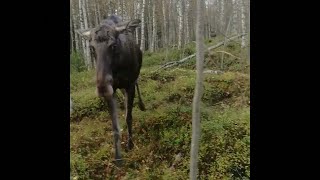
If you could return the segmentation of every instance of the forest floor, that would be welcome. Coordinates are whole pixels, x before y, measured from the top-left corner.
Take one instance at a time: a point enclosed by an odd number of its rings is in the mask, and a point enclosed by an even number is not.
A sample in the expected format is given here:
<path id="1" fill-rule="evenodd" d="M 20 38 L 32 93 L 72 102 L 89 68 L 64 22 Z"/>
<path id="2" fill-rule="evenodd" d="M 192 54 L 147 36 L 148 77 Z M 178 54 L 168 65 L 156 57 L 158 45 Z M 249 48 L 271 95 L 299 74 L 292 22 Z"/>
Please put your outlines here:
<path id="1" fill-rule="evenodd" d="M 139 81 L 139 85 L 142 97 L 147 110 L 141 112 L 137 104 L 138 100 L 135 98 L 133 113 L 133 141 L 135 145 L 133 150 L 126 152 L 127 130 L 124 113 L 122 92 L 118 91 L 118 110 L 122 136 L 121 151 L 124 161 L 122 167 L 116 167 L 113 162 L 114 158 L 114 151 L 111 121 L 104 105 L 95 94 L 95 88 L 94 71 L 85 71 L 77 72 L 72 69 L 71 78 L 71 96 L 74 107 L 70 120 L 70 149 L 71 153 L 70 166 L 71 179 L 85 180 L 116 179 L 188 179 L 189 173 L 192 114 L 192 102 L 195 84 L 195 58 L 180 66 L 154 72 L 162 64 L 169 61 L 180 59 L 195 52 L 195 43 L 191 43 L 182 50 L 178 50 L 174 48 L 160 50 L 159 52 L 153 53 L 148 52 L 144 53 L 143 64 Z M 250 77 L 247 56 L 247 50 L 240 48 L 238 43 L 232 42 L 224 49 L 219 49 L 230 53 L 236 57 L 224 55 L 224 68 L 223 73 L 205 73 L 204 84 L 204 92 L 201 105 L 201 135 L 199 159 L 199 179 L 250 179 Z M 206 69 L 216 70 L 221 67 L 221 53 L 206 52 Z M 216 40 L 206 41 L 208 47 L 215 44 L 221 39 L 217 38 Z"/>

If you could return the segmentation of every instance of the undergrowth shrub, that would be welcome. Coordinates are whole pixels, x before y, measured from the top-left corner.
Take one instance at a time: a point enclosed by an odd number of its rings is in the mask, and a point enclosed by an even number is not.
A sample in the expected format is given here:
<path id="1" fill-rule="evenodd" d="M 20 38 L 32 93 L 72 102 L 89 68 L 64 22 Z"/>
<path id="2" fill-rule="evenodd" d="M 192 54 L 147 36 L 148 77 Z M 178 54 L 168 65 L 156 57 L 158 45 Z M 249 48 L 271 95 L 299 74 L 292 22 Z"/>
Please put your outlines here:
<path id="1" fill-rule="evenodd" d="M 71 116 L 70 131 L 70 149 L 71 153 L 70 166 L 71 178 L 80 180 L 93 179 L 101 180 L 108 179 L 188 179 L 189 175 L 192 116 L 192 102 L 195 84 L 195 72 L 191 66 L 194 60 L 189 60 L 190 66 L 183 65 L 178 68 L 155 72 L 157 66 L 167 61 L 179 60 L 183 50 L 185 56 L 194 53 L 195 42 L 182 49 L 178 51 L 176 47 L 170 48 L 166 54 L 164 50 L 154 53 L 144 52 L 144 63 L 139 82 L 141 94 L 147 109 L 146 111 L 140 111 L 137 105 L 137 98 L 135 98 L 133 112 L 133 137 L 134 149 L 126 152 L 127 130 L 123 108 L 118 108 L 118 113 L 121 129 L 121 150 L 124 161 L 123 168 L 116 168 L 113 162 L 114 152 L 114 145 L 111 120 L 105 106 L 95 93 L 95 71 L 71 71 L 71 96 L 75 110 Z M 201 105 L 201 133 L 199 159 L 199 179 L 250 179 L 250 111 L 248 103 L 250 98 L 250 75 L 239 72 L 243 66 L 238 66 L 234 63 L 227 64 L 233 59 L 225 55 L 226 69 L 223 74 L 204 74 L 204 92 Z M 244 58 L 245 52 L 239 50 L 238 44 L 231 43 L 225 48 L 229 51 Z M 118 90 L 118 107 L 122 107 L 123 97 Z M 207 46 L 218 43 L 220 39 L 207 40 Z M 233 68 L 240 68 L 231 72 L 227 71 Z M 213 54 L 219 58 L 222 54 Z M 211 58 L 209 52 L 207 59 Z M 216 67 L 220 65 L 218 60 Z"/>
<path id="2" fill-rule="evenodd" d="M 76 72 L 82 72 L 86 70 L 88 68 L 86 68 L 83 54 L 82 54 L 78 52 L 73 51 L 70 56 L 70 67 L 71 73 Z"/>

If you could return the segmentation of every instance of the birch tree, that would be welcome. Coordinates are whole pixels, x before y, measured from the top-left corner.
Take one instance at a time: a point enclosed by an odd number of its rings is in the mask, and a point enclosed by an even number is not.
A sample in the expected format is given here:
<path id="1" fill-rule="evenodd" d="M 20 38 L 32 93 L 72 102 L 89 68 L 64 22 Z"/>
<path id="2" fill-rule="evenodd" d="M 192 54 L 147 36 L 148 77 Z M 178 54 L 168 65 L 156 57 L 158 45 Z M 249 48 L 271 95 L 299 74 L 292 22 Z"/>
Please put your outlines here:
<path id="1" fill-rule="evenodd" d="M 189 43 L 190 41 L 189 26 L 189 21 L 188 23 L 189 19 L 189 0 L 186 0 L 186 4 L 185 5 L 186 8 L 185 13 L 186 11 L 185 20 L 185 28 L 186 26 L 185 31 L 185 43 Z"/>
<path id="2" fill-rule="evenodd" d="M 99 19 L 98 12 L 97 4 L 96 0 L 93 1 L 94 5 L 94 10 L 95 22 L 94 24 L 96 27 L 99 23 Z"/>
<path id="3" fill-rule="evenodd" d="M 154 0 L 153 4 L 152 15 L 152 35 L 151 44 L 150 51 L 153 52 L 155 51 L 156 35 L 157 31 L 156 30 L 156 20 L 155 11 L 156 3 Z"/>
<path id="4" fill-rule="evenodd" d="M 96 1 L 96 5 L 98 18 L 98 23 L 100 23 L 101 19 L 101 14 L 100 7 L 100 3 Z"/>
<path id="5" fill-rule="evenodd" d="M 77 23 L 78 25 L 78 21 L 76 15 L 75 9 L 73 1 L 72 0 L 71 8 L 72 24 L 71 29 L 72 27 L 71 31 L 73 31 L 78 28 Z M 79 35 L 76 33 L 74 33 L 74 37 L 75 49 L 78 53 L 80 49 L 79 44 Z"/>
<path id="6" fill-rule="evenodd" d="M 153 0 L 149 0 L 149 2 L 147 6 L 148 7 L 152 7 L 150 8 L 146 8 L 147 12 L 145 13 L 149 14 L 147 16 L 147 35 L 146 33 L 147 37 L 147 46 L 146 46 L 149 51 L 150 49 L 150 47 L 152 43 L 152 8 L 153 10 L 152 5 L 155 3 L 151 1 Z"/>
<path id="7" fill-rule="evenodd" d="M 233 19 L 232 24 L 232 32 L 234 33 L 238 33 L 237 26 L 237 17 L 238 19 L 237 14 L 237 10 L 238 12 L 237 6 L 237 2 L 236 0 L 232 0 L 232 14 L 233 18 L 231 19 Z"/>
<path id="8" fill-rule="evenodd" d="M 138 11 L 140 9 L 140 5 L 139 1 L 137 1 L 135 7 L 135 12 L 134 10 L 135 14 L 135 17 L 138 18 L 139 18 L 139 14 Z M 139 31 L 141 31 L 141 28 L 139 27 L 137 28 L 136 29 L 136 43 L 139 44 L 140 43 L 139 38 Z"/>
<path id="9" fill-rule="evenodd" d="M 232 20 L 232 15 L 229 19 L 228 25 L 225 33 L 224 44 L 224 45 L 223 47 L 224 51 L 227 44 L 226 41 L 227 43 L 227 39 L 230 25 Z M 222 53 L 221 58 L 221 67 L 220 67 L 222 71 L 224 67 L 223 68 L 224 62 L 223 64 L 224 57 L 224 53 Z"/>
<path id="10" fill-rule="evenodd" d="M 92 66 L 93 68 L 93 61 L 92 63 L 90 53 L 89 46 L 89 42 L 88 40 L 84 40 L 85 42 L 85 58 L 86 58 L 88 62 L 87 67 L 89 70 Z M 83 0 L 82 5 L 84 25 L 84 27 L 86 30 L 89 26 L 88 25 L 88 17 L 86 5 L 87 0 Z"/>
<path id="11" fill-rule="evenodd" d="M 162 36 L 163 40 L 163 44 L 165 44 L 166 46 L 167 42 L 167 21 L 166 14 L 167 16 L 166 9 L 166 0 L 162 0 L 162 6 L 163 22 L 163 27 L 162 34 L 163 34 Z"/>
<path id="12" fill-rule="evenodd" d="M 197 3 L 197 12 L 196 39 L 196 69 L 197 67 L 196 83 L 194 95 L 193 99 L 192 116 L 192 132 L 191 151 L 190 156 L 191 154 L 190 169 L 190 179 L 192 180 L 196 180 L 198 172 L 198 154 L 199 150 L 200 132 L 200 105 L 201 99 L 203 92 L 203 69 L 204 53 L 204 49 L 203 18 L 202 10 L 203 6 L 203 0 L 198 0 Z"/>
<path id="13" fill-rule="evenodd" d="M 196 6 L 197 0 L 130 0 L 126 1 L 122 0 L 70 0 L 71 4 L 70 10 L 71 14 L 70 20 L 72 49 L 82 54 L 85 60 L 85 64 L 89 67 L 95 66 L 91 56 L 88 41 L 78 35 L 74 30 L 89 28 L 98 25 L 102 18 L 106 18 L 112 14 L 117 14 L 125 21 L 133 18 L 137 18 L 141 20 L 141 26 L 135 30 L 134 36 L 142 51 L 148 50 L 154 52 L 163 47 L 175 47 L 181 48 L 186 44 L 196 40 L 195 34 L 196 20 Z M 227 28 L 229 27 L 228 34 L 242 34 L 249 31 L 249 0 L 203 0 L 205 5 L 202 9 L 203 13 L 204 39 L 215 37 L 215 31 L 217 35 L 224 36 Z M 247 47 L 249 37 L 245 35 L 240 41 L 242 48 Z M 233 19 L 232 20 L 229 25 L 229 19 Z"/>
<path id="14" fill-rule="evenodd" d="M 241 4 L 240 2 L 241 8 L 241 20 L 242 34 L 245 33 L 245 10 L 244 12 L 245 7 L 244 7 L 245 5 L 244 0 L 241 0 Z M 245 38 L 244 35 L 241 39 L 241 47 L 244 48 L 246 44 L 245 42 Z"/>
<path id="15" fill-rule="evenodd" d="M 178 16 L 179 25 L 178 26 L 178 48 L 180 49 L 182 45 L 182 40 L 183 24 L 183 4 L 184 0 L 179 0 L 177 4 Z"/>
<path id="16" fill-rule="evenodd" d="M 83 0 L 79 0 L 79 17 L 80 25 L 81 29 L 84 29 L 85 28 L 84 23 L 83 17 L 82 14 L 83 16 L 83 11 L 82 6 L 83 8 L 82 1 Z M 81 38 L 82 47 L 82 49 L 83 47 L 82 52 L 84 55 L 84 56 L 86 55 L 85 51 L 86 53 L 85 46 L 85 39 Z M 85 58 L 85 62 L 86 66 L 89 66 L 89 62 L 87 60 L 89 59 Z"/>
<path id="17" fill-rule="evenodd" d="M 74 52 L 74 45 L 73 38 L 74 40 L 73 36 L 74 34 L 71 28 L 70 29 L 70 54 L 71 54 L 73 50 Z M 73 25 L 72 20 L 72 16 L 70 16 L 70 23 L 71 27 L 73 26 L 72 23 Z"/>
<path id="18" fill-rule="evenodd" d="M 145 21 L 144 17 L 146 16 L 144 16 L 145 12 L 144 14 L 145 4 L 145 0 L 142 0 L 142 4 L 141 15 L 141 41 L 140 48 L 143 52 L 145 49 L 145 39 L 144 35 L 145 37 L 144 31 L 145 33 L 144 29 L 145 31 Z"/>
<path id="19" fill-rule="evenodd" d="M 225 14 L 224 9 L 225 11 L 224 6 L 224 0 L 220 0 L 219 3 L 220 1 L 220 31 L 223 32 L 224 24 L 224 12 Z"/>
<path id="20" fill-rule="evenodd" d="M 172 1 L 174 0 L 169 0 L 168 7 L 168 40 L 167 44 L 168 43 L 167 45 L 171 45 L 172 41 L 173 34 L 172 27 L 173 26 L 172 23 L 172 10 L 171 12 L 172 6 Z"/>

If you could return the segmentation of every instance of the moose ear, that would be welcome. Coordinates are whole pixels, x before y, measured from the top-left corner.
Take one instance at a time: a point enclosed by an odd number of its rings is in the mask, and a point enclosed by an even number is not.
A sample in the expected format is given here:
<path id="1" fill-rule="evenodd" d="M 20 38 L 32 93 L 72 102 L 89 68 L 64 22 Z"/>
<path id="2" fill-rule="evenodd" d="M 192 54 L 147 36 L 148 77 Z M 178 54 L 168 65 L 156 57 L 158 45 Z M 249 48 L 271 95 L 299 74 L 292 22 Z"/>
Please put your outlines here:
<path id="1" fill-rule="evenodd" d="M 135 20 L 132 20 L 126 23 L 122 23 L 117 26 L 116 29 L 118 31 L 122 31 L 128 29 L 133 30 L 137 27 L 138 27 L 141 21 L 142 20 L 137 19 L 133 19 Z"/>
<path id="2" fill-rule="evenodd" d="M 135 28 L 139 26 L 141 22 L 141 20 L 139 19 L 135 19 L 131 21 L 128 23 L 128 28 Z"/>
<path id="3" fill-rule="evenodd" d="M 94 28 L 90 28 L 88 29 L 80 30 L 76 30 L 77 33 L 82 37 L 86 39 L 89 39 L 90 38 L 91 30 Z"/>

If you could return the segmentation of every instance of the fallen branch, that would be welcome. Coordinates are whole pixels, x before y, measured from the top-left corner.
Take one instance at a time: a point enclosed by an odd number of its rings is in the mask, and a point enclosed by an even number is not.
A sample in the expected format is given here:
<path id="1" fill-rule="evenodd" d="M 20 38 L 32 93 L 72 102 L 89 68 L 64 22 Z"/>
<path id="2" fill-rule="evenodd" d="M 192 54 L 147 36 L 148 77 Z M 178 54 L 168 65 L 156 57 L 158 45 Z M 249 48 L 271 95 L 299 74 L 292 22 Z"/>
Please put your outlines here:
<path id="1" fill-rule="evenodd" d="M 236 58 L 240 59 L 242 59 L 228 52 L 224 51 L 214 51 L 218 53 L 219 52 L 220 53 L 224 53 Z"/>
<path id="2" fill-rule="evenodd" d="M 180 60 L 176 61 L 172 61 L 165 64 L 160 67 L 156 70 L 155 71 L 155 72 L 161 69 L 166 69 L 171 67 L 174 66 L 181 64 L 190 59 L 196 56 L 196 54 L 192 54 L 192 55 L 186 57 Z M 223 45 L 227 42 L 232 40 L 246 35 L 246 32 L 245 34 L 237 35 L 227 39 L 226 41 L 223 41 L 215 45 L 208 48 L 207 49 L 206 51 L 210 51 L 209 50 L 215 49 Z"/>

